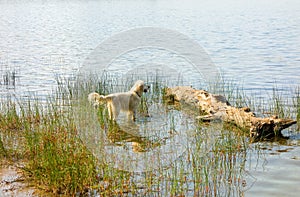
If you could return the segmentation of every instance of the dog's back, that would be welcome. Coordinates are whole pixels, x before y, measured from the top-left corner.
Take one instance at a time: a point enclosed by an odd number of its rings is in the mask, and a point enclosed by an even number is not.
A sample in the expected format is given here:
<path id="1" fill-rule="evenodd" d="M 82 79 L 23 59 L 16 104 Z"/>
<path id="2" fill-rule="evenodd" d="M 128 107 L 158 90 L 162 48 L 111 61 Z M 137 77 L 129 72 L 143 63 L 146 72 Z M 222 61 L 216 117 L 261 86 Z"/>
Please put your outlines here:
<path id="1" fill-rule="evenodd" d="M 128 118 L 134 120 L 135 118 L 135 113 L 138 106 L 141 100 L 141 95 L 142 97 L 143 92 L 147 92 L 147 90 L 151 87 L 147 85 L 145 89 L 144 85 L 144 81 L 138 80 L 132 88 L 127 92 L 116 93 L 107 95 L 108 96 L 99 95 L 98 93 L 94 92 L 89 94 L 88 97 L 89 102 L 95 106 L 96 107 L 103 103 L 106 103 L 107 105 L 110 118 L 114 120 L 118 117 L 120 111 L 124 111 L 128 113 L 127 114 Z"/>
<path id="2" fill-rule="evenodd" d="M 136 102 L 133 101 L 133 95 L 129 92 L 126 92 L 122 93 L 116 93 L 105 96 L 100 99 L 104 99 L 108 104 L 110 103 L 116 108 L 118 108 L 115 110 L 130 111 L 135 109 L 135 107 L 139 101 L 139 100 Z"/>

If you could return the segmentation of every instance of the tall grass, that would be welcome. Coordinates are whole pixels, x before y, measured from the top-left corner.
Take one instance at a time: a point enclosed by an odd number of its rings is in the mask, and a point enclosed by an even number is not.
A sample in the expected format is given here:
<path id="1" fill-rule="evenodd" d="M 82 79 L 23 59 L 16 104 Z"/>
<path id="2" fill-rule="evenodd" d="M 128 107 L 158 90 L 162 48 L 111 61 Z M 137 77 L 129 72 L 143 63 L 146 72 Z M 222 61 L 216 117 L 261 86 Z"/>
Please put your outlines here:
<path id="1" fill-rule="evenodd" d="M 188 150 L 188 154 L 184 157 L 175 162 L 174 166 L 170 171 L 170 191 L 169 195 L 174 196 L 182 195 L 199 196 L 238 196 L 242 195 L 244 189 L 242 184 L 246 181 L 243 178 L 243 165 L 244 167 L 246 153 L 244 147 L 245 142 L 226 131 L 218 131 L 218 133 L 213 140 L 212 137 L 206 138 L 203 137 L 203 132 L 212 132 L 208 130 L 195 133 L 195 140 L 191 142 L 191 146 Z"/>
<path id="2" fill-rule="evenodd" d="M 123 137 L 118 125 L 109 121 L 104 105 L 95 110 L 89 106 L 86 98 L 88 94 L 93 91 L 103 94 L 129 89 L 134 80 L 133 78 L 125 81 L 121 84 L 110 76 L 93 77 L 88 81 L 78 83 L 58 78 L 58 88 L 55 94 L 49 97 L 47 103 L 40 103 L 38 99 L 30 99 L 25 102 L 2 101 L 0 117 L 0 157 L 8 159 L 25 161 L 24 171 L 28 180 L 38 188 L 46 192 L 71 196 L 79 195 L 102 196 L 148 196 L 243 196 L 247 182 L 245 178 L 245 165 L 248 147 L 247 134 L 224 125 L 215 123 L 209 125 L 187 122 L 179 127 L 187 129 L 182 133 L 177 130 L 180 118 L 190 120 L 191 116 L 178 111 L 175 106 L 166 106 L 163 101 L 164 83 L 159 77 L 146 79 L 146 83 L 151 84 L 151 93 L 143 95 L 142 104 L 139 109 L 140 115 L 147 111 L 156 104 L 158 112 L 151 112 L 162 121 L 163 117 L 167 117 L 165 122 L 157 128 L 147 128 L 147 122 L 159 121 L 153 117 L 137 121 L 140 127 L 139 134 L 150 132 L 146 129 L 156 130 L 153 136 L 128 135 Z M 134 150 L 130 154 L 137 157 L 148 152 L 162 149 L 171 143 L 179 135 L 183 135 L 181 145 L 186 149 L 170 162 L 166 162 L 165 155 L 157 155 L 159 163 L 147 163 L 149 169 L 145 171 L 125 170 L 112 163 L 111 154 L 105 153 L 105 147 L 119 147 L 128 152 L 133 143 L 147 148 Z M 78 120 L 85 117 L 75 118 L 78 106 L 95 113 L 100 124 L 99 133 L 96 137 L 105 139 L 104 143 L 95 143 L 95 146 L 88 146 L 81 136 L 83 130 L 78 127 Z M 254 105 L 253 101 L 248 100 L 241 88 L 235 87 L 230 90 L 231 82 L 221 89 L 215 89 L 215 93 L 225 94 L 233 105 L 242 106 Z M 293 101 L 299 119 L 300 109 L 299 88 Z M 125 163 L 130 164 L 131 161 L 124 157 Z M 80 124 L 89 128 L 83 120 Z M 171 146 L 175 151 L 178 143 Z M 169 155 L 173 153 L 173 149 L 169 149 Z M 278 110 L 282 103 L 278 102 Z M 89 134 L 87 130 L 84 134 Z M 99 155 L 95 154 L 99 150 Z M 228 96 L 225 92 L 229 92 Z M 190 124 L 194 124 L 192 128 Z"/>
<path id="3" fill-rule="evenodd" d="M 5 157 L 7 155 L 6 150 L 4 147 L 1 137 L 0 138 L 0 158 Z"/>
<path id="4" fill-rule="evenodd" d="M 295 112 L 297 120 L 298 125 L 298 129 L 300 132 L 300 86 L 299 86 L 295 88 L 294 93 L 293 100 L 292 98 L 293 105 L 292 105 L 295 110 Z"/>
<path id="5" fill-rule="evenodd" d="M 238 107 L 248 107 L 253 109 L 256 107 L 253 98 L 246 94 L 246 92 L 243 87 L 242 83 L 237 82 L 233 79 L 226 79 L 222 73 L 221 73 L 215 81 L 209 83 L 208 91 L 212 93 L 225 96 L 225 97 L 229 103 L 233 106 Z"/>
<path id="6" fill-rule="evenodd" d="M 9 102 L 5 111 L 0 117 L 1 124 L 0 128 L 3 140 L 3 147 L 7 154 L 5 155 L 7 159 L 16 159 L 16 155 L 20 159 L 26 162 L 26 166 L 23 169 L 36 185 L 44 190 L 58 194 L 65 193 L 74 193 L 82 191 L 87 187 L 94 183 L 96 179 L 96 175 L 95 160 L 93 156 L 82 144 L 80 140 L 76 135 L 76 129 L 69 114 L 61 111 L 60 108 L 53 105 L 47 107 L 52 110 L 42 111 L 43 107 L 36 103 L 32 103 L 32 101 L 28 101 L 25 108 L 20 102 L 16 105 Z M 12 145 L 10 140 L 15 141 Z"/>
<path id="7" fill-rule="evenodd" d="M 299 122 L 300 112 L 299 108 L 300 104 L 300 86 L 296 86 L 287 90 L 288 89 L 281 89 L 275 84 L 272 91 L 272 95 L 269 96 L 269 102 L 266 103 L 266 108 L 265 110 L 270 113 L 269 114 L 278 116 L 280 118 L 288 118 L 295 119 Z M 284 91 L 290 93 L 287 95 L 283 95 Z"/>

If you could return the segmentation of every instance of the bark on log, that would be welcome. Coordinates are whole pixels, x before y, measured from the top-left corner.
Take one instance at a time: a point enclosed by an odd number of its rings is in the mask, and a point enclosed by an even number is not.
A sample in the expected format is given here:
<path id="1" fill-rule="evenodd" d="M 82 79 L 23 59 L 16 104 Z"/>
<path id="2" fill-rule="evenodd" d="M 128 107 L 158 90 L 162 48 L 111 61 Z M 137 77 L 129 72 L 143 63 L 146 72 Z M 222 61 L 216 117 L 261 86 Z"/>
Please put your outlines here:
<path id="1" fill-rule="evenodd" d="M 221 120 L 226 122 L 231 123 L 239 127 L 244 129 L 249 130 L 250 136 L 255 139 L 268 138 L 276 136 L 282 136 L 281 131 L 286 128 L 296 123 L 297 121 L 290 119 L 282 119 L 275 116 L 264 118 L 258 117 L 247 107 L 242 108 L 238 108 L 231 106 L 224 96 L 212 94 L 204 90 L 197 90 L 187 86 L 178 86 L 171 88 L 167 88 L 165 94 L 166 99 L 172 102 L 178 102 L 187 104 L 193 107 L 200 111 L 200 114 L 204 114 L 197 117 L 199 119 L 203 121 Z"/>

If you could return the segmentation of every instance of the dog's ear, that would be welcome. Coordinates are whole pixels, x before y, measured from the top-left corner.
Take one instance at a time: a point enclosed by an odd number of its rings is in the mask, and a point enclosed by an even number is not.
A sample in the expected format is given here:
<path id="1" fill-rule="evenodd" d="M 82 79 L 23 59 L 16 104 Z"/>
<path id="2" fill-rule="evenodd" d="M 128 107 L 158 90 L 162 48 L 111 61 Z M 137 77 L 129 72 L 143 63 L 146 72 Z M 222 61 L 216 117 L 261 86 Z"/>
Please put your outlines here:
<path id="1" fill-rule="evenodd" d="M 142 83 L 138 85 L 137 90 L 137 91 L 139 94 L 140 96 L 144 91 L 144 84 Z"/>

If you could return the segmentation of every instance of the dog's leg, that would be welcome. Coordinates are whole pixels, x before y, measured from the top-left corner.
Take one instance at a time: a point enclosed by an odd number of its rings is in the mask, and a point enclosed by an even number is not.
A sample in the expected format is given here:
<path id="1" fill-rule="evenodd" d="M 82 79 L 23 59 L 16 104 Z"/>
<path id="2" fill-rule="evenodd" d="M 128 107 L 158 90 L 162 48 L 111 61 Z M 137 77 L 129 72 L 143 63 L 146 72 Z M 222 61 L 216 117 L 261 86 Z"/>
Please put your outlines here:
<path id="1" fill-rule="evenodd" d="M 109 103 L 107 104 L 109 119 L 111 120 L 115 120 L 115 116 L 113 110 L 113 106 Z"/>
<path id="2" fill-rule="evenodd" d="M 113 110 L 113 112 L 112 116 L 114 121 L 116 120 L 119 114 L 119 111 L 115 110 Z"/>
<path id="3" fill-rule="evenodd" d="M 127 114 L 128 121 L 129 120 L 135 121 L 136 120 L 135 113 L 134 111 L 128 111 Z"/>

